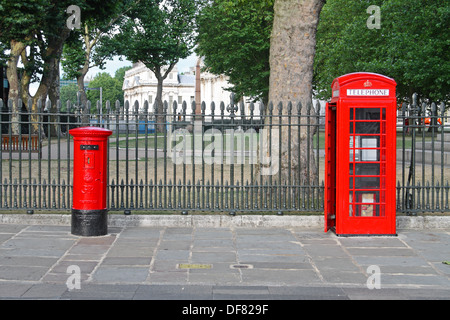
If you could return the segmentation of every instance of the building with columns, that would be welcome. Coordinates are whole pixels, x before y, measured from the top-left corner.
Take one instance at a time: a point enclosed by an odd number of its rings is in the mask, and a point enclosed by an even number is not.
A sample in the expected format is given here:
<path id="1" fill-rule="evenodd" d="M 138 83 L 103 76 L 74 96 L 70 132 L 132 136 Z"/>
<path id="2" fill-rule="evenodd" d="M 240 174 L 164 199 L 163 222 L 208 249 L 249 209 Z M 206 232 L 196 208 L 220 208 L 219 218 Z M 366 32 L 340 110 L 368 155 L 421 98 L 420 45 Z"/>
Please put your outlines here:
<path id="1" fill-rule="evenodd" d="M 122 88 L 124 92 L 124 101 L 128 101 L 132 106 L 137 100 L 140 110 L 143 110 L 144 101 L 148 101 L 149 105 L 149 112 L 151 111 L 156 97 L 157 87 L 157 80 L 155 74 L 151 71 L 142 63 L 138 62 L 133 64 L 132 68 L 125 73 L 123 86 Z M 186 75 L 179 75 L 177 67 L 176 65 L 164 81 L 163 88 L 162 100 L 168 102 L 171 106 L 174 100 L 181 105 L 183 101 L 185 101 L 190 104 L 194 100 L 195 80 L 195 76 L 190 74 Z"/>

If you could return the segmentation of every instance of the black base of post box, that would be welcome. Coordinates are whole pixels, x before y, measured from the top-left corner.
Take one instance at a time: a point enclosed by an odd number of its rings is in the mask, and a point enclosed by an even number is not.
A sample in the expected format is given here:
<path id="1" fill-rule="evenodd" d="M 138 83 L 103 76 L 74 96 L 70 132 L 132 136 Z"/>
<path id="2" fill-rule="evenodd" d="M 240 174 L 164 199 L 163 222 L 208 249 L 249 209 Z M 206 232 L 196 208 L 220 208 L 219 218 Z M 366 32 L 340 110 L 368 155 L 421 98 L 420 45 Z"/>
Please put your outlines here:
<path id="1" fill-rule="evenodd" d="M 107 209 L 99 210 L 82 210 L 72 209 L 71 226 L 71 232 L 73 235 L 86 236 L 102 236 L 107 234 Z"/>

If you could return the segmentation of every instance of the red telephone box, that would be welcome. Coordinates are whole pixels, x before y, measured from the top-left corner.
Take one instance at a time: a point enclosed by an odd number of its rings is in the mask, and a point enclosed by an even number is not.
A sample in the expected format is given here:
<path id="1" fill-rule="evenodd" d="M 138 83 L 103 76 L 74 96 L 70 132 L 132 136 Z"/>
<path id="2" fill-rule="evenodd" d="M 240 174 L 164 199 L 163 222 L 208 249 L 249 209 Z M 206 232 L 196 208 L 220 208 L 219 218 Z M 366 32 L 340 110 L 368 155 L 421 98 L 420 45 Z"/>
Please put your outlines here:
<path id="1" fill-rule="evenodd" d="M 71 229 L 72 234 L 86 236 L 98 236 L 107 234 L 107 217 L 106 198 L 107 176 L 107 158 L 108 138 L 112 133 L 112 131 L 95 127 L 83 127 L 69 130 L 69 132 L 74 138 L 74 163 L 73 186 L 72 223 Z"/>
<path id="2" fill-rule="evenodd" d="M 326 127 L 325 201 L 325 233 L 330 229 L 334 229 L 337 235 L 396 235 L 396 195 L 395 191 L 396 171 L 396 82 L 392 79 L 379 74 L 358 72 L 344 75 L 335 79 L 332 84 L 332 100 L 326 104 Z"/>

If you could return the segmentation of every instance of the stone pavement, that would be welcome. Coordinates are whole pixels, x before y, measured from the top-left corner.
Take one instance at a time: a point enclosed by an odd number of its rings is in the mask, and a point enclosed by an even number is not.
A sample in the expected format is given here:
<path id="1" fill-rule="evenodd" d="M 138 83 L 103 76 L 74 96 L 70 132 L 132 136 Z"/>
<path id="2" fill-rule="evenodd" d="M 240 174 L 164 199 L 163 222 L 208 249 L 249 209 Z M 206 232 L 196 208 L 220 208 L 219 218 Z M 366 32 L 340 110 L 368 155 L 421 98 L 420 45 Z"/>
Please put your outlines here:
<path id="1" fill-rule="evenodd" d="M 70 234 L 70 226 L 52 225 L 0 224 L 0 299 L 120 299 L 203 300 L 350 299 L 450 299 L 450 265 L 442 263 L 450 260 L 450 229 L 422 230 L 398 230 L 398 237 L 338 237 L 333 233 L 313 228 L 250 228 L 232 227 L 210 228 L 188 227 L 109 227 L 108 235 L 99 237 L 81 237 Z"/>

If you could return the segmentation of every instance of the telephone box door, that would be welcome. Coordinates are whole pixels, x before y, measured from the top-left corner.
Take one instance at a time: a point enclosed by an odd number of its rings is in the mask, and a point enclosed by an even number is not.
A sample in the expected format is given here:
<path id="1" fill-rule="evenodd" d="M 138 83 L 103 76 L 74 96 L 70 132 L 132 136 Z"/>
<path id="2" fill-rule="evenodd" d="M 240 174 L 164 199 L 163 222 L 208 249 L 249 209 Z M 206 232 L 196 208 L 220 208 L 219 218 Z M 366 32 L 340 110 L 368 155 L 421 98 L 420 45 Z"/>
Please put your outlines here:
<path id="1" fill-rule="evenodd" d="M 326 103 L 326 112 L 325 135 L 326 136 L 325 145 L 326 152 L 325 153 L 325 197 L 324 205 L 325 215 L 325 232 L 326 232 L 335 226 L 336 222 L 336 103 Z"/>
<path id="2" fill-rule="evenodd" d="M 395 196 L 395 146 L 396 133 L 394 128 L 387 123 L 395 122 L 390 105 L 379 101 L 377 102 L 367 102 L 362 105 L 357 103 L 349 103 L 341 114 L 341 118 L 346 120 L 346 128 L 342 128 L 341 136 L 342 138 L 338 145 L 340 149 L 339 157 L 341 163 L 347 162 L 348 170 L 337 171 L 340 186 L 337 190 L 337 197 L 342 199 L 339 203 L 340 215 L 336 233 L 341 234 L 390 234 L 395 233 Z"/>

